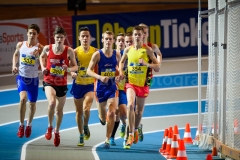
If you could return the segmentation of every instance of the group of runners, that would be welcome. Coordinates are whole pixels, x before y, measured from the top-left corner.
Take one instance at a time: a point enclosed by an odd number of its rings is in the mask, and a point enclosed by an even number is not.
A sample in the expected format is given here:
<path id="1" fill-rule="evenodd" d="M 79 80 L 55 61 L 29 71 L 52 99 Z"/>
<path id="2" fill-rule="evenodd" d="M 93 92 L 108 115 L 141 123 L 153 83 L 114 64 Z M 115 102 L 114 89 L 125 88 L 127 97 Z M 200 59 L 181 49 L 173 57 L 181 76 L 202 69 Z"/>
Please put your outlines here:
<path id="1" fill-rule="evenodd" d="M 123 148 L 130 149 L 131 145 L 144 139 L 141 121 L 144 110 L 146 97 L 148 96 L 154 71 L 159 72 L 162 60 L 162 56 L 158 46 L 148 42 L 148 26 L 144 24 L 140 24 L 134 27 L 131 33 L 119 33 L 115 36 L 112 31 L 107 31 L 102 34 L 102 38 L 103 48 L 98 49 L 90 45 L 91 34 L 88 27 L 80 27 L 78 37 L 81 45 L 74 49 L 63 44 L 66 38 L 66 33 L 64 28 L 57 26 L 53 33 L 55 43 L 44 46 L 38 43 L 37 39 L 41 29 L 35 24 L 30 24 L 27 30 L 28 41 L 18 42 L 13 57 L 13 63 L 12 70 L 13 74 L 17 74 L 16 79 L 20 100 L 19 106 L 20 114 L 20 123 L 17 134 L 18 138 L 26 137 L 30 137 L 32 130 L 32 122 L 36 109 L 36 103 L 38 95 L 39 79 L 39 65 L 44 76 L 43 83 L 43 89 L 48 101 L 48 125 L 45 137 L 49 141 L 52 137 L 52 133 L 54 133 L 54 145 L 57 147 L 60 143 L 60 136 L 59 132 L 63 116 L 63 110 L 66 99 L 66 94 L 68 90 L 67 83 L 67 76 L 71 75 L 73 82 L 70 92 L 73 96 L 76 112 L 76 121 L 79 133 L 77 146 L 84 146 L 84 140 L 88 140 L 91 135 L 88 124 L 90 116 L 90 110 L 95 98 L 97 104 L 99 121 L 102 125 L 106 125 L 106 136 L 104 148 L 108 149 L 112 146 L 116 145 L 114 137 L 121 123 L 119 131 L 120 137 L 124 138 Z M 27 103 L 29 100 L 29 114 L 25 125 L 24 121 Z M 54 127 L 53 123 L 55 113 L 56 115 L 56 123 Z M 115 42 L 116 49 L 112 49 Z"/>

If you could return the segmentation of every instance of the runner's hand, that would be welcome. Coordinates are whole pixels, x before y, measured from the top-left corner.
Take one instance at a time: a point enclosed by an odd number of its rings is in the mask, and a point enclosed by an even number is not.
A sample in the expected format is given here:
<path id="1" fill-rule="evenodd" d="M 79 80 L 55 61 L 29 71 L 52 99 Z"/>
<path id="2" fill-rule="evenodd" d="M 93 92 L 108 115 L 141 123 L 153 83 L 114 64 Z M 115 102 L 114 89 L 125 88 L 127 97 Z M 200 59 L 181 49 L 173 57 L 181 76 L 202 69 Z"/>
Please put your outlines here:
<path id="1" fill-rule="evenodd" d="M 62 69 L 66 71 L 67 73 L 68 71 L 68 67 L 65 63 L 63 66 L 62 64 Z"/>
<path id="2" fill-rule="evenodd" d="M 33 52 L 33 54 L 35 57 L 39 57 L 40 52 L 40 48 L 37 49 L 36 48 Z"/>
<path id="3" fill-rule="evenodd" d="M 148 64 L 141 58 L 139 59 L 139 63 L 145 66 Z"/>
<path id="4" fill-rule="evenodd" d="M 77 75 L 77 73 L 75 72 L 71 72 L 71 75 L 73 79 L 76 79 Z"/>
<path id="5" fill-rule="evenodd" d="M 120 73 L 119 78 L 119 80 L 123 80 L 125 77 L 124 73 Z"/>
<path id="6" fill-rule="evenodd" d="M 18 73 L 18 68 L 17 67 L 13 67 L 12 70 L 12 72 L 14 75 Z"/>
<path id="7" fill-rule="evenodd" d="M 109 81 L 109 77 L 105 76 L 100 76 L 100 81 L 104 83 L 107 83 Z"/>
<path id="8" fill-rule="evenodd" d="M 115 82 L 118 83 L 119 83 L 120 79 L 120 75 L 115 77 Z"/>
<path id="9" fill-rule="evenodd" d="M 48 73 L 48 69 L 47 68 L 43 68 L 42 70 L 42 74 L 46 75 Z"/>

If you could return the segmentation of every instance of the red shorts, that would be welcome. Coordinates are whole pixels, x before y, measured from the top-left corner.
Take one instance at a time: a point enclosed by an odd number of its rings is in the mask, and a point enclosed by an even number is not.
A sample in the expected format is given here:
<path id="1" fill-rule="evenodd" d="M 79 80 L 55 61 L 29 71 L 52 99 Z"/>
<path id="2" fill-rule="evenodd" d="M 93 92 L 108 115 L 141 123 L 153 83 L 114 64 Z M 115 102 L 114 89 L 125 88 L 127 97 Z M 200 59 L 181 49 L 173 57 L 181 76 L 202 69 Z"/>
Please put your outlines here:
<path id="1" fill-rule="evenodd" d="M 137 97 L 147 97 L 149 94 L 149 86 L 146 86 L 142 87 L 136 86 L 132 84 L 126 83 L 125 86 L 125 92 L 128 88 L 132 88 L 134 90 Z"/>

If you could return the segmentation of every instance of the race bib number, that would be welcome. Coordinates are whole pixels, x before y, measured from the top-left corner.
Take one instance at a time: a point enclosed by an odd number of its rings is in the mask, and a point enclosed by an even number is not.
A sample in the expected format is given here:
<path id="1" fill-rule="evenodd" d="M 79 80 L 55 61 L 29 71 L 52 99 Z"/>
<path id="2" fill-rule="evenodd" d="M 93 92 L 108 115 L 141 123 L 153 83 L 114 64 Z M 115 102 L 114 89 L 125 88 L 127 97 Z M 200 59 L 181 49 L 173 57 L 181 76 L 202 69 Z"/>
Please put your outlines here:
<path id="1" fill-rule="evenodd" d="M 114 77 L 115 77 L 115 74 L 116 70 L 114 69 L 102 69 L 101 72 L 101 76 Z"/>
<path id="2" fill-rule="evenodd" d="M 51 67 L 50 70 L 50 74 L 54 76 L 63 77 L 65 73 L 65 70 L 62 69 L 62 67 L 56 66 L 55 67 Z"/>
<path id="3" fill-rule="evenodd" d="M 22 53 L 21 62 L 22 65 L 33 66 L 35 65 L 35 58 L 36 57 L 32 56 L 28 55 L 30 56 L 23 54 Z"/>
<path id="4" fill-rule="evenodd" d="M 87 74 L 87 68 L 83 67 L 81 67 L 80 69 L 79 67 L 78 74 L 80 77 L 89 77 Z"/>
<path id="5" fill-rule="evenodd" d="M 143 73 L 142 68 L 141 66 L 133 66 L 129 67 L 129 72 L 132 74 L 142 74 Z"/>

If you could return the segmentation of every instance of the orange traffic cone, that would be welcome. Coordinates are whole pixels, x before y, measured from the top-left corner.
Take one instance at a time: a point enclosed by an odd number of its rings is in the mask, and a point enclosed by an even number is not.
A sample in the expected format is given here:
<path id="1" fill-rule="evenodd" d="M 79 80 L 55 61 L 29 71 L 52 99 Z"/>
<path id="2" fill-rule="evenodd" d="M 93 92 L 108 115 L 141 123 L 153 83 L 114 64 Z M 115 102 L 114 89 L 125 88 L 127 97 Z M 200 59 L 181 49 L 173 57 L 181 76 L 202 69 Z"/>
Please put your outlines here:
<path id="1" fill-rule="evenodd" d="M 188 123 L 187 123 L 185 128 L 184 137 L 184 141 L 185 143 L 189 143 L 192 144 L 193 142 L 192 141 L 190 128 L 190 124 Z"/>
<path id="2" fill-rule="evenodd" d="M 217 149 L 218 148 L 214 147 L 212 149 L 212 156 L 217 156 Z"/>
<path id="3" fill-rule="evenodd" d="M 174 133 L 170 132 L 169 132 L 168 137 L 165 153 L 164 151 L 163 155 L 169 155 L 171 148 L 172 138 L 172 134 Z"/>
<path id="4" fill-rule="evenodd" d="M 177 140 L 181 139 L 180 138 L 179 131 L 178 132 L 178 127 L 179 126 L 175 125 L 174 124 L 173 135 L 177 135 Z"/>
<path id="5" fill-rule="evenodd" d="M 212 156 L 213 155 L 209 154 L 206 156 L 206 160 L 212 160 Z"/>
<path id="6" fill-rule="evenodd" d="M 179 140 L 179 146 L 177 155 L 177 159 L 175 160 L 187 160 L 187 156 L 185 147 L 184 140 Z"/>
<path id="7" fill-rule="evenodd" d="M 168 136 L 168 129 L 165 129 L 163 140 L 162 144 L 162 148 L 159 149 L 159 152 L 162 153 L 166 148 Z"/>
<path id="8" fill-rule="evenodd" d="M 173 134 L 173 130 L 172 127 L 169 127 L 168 131 L 169 130 L 170 133 L 171 131 Z"/>
<path id="9" fill-rule="evenodd" d="M 236 118 L 234 121 L 234 134 L 239 134 L 240 132 L 238 126 L 238 120 Z"/>
<path id="10" fill-rule="evenodd" d="M 174 137 L 173 138 L 171 146 L 170 155 L 166 158 L 171 158 L 169 159 L 173 158 L 177 158 L 178 148 L 178 139 L 176 134 L 172 136 Z"/>

